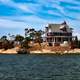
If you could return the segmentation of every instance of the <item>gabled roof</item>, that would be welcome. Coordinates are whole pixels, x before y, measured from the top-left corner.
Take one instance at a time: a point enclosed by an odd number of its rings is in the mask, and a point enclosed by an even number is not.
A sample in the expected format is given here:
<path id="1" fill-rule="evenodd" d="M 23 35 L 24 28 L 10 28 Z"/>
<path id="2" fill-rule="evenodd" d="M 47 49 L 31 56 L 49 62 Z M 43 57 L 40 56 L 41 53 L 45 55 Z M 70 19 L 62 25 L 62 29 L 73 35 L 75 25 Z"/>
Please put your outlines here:
<path id="1" fill-rule="evenodd" d="M 48 25 L 48 29 L 51 29 L 52 32 L 64 32 L 61 28 L 61 27 L 66 28 L 67 33 L 68 32 L 72 32 L 68 25 L 67 26 L 66 22 L 59 24 L 50 24 Z"/>

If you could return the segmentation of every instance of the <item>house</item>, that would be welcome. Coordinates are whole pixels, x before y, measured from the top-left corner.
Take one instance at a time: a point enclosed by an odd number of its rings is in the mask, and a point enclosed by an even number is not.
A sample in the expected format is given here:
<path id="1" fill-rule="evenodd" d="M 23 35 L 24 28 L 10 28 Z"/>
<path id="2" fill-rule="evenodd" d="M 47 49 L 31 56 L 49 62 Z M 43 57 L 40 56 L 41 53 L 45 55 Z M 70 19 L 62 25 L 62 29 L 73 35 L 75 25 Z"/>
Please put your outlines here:
<path id="1" fill-rule="evenodd" d="M 72 36 L 72 28 L 69 27 L 65 21 L 63 23 L 59 24 L 48 24 L 47 28 L 46 26 L 45 29 L 45 38 L 48 43 L 51 43 L 56 44 L 54 43 L 59 44 L 64 43 L 64 41 L 67 41 L 69 43 L 76 37 Z"/>

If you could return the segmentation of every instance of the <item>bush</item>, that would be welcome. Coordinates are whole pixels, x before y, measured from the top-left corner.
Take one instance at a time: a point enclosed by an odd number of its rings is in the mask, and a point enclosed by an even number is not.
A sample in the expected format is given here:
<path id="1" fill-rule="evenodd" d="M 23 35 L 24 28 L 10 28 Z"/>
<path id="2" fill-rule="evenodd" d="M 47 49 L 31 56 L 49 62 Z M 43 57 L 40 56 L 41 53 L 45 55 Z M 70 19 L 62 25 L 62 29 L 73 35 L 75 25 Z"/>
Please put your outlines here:
<path id="1" fill-rule="evenodd" d="M 78 48 L 80 48 L 80 39 L 78 42 Z"/>
<path id="2" fill-rule="evenodd" d="M 14 45 L 14 42 L 9 42 L 8 40 L 4 40 L 6 41 L 0 42 L 0 49 L 5 49 L 5 50 L 13 48 L 14 47 L 13 43 Z"/>

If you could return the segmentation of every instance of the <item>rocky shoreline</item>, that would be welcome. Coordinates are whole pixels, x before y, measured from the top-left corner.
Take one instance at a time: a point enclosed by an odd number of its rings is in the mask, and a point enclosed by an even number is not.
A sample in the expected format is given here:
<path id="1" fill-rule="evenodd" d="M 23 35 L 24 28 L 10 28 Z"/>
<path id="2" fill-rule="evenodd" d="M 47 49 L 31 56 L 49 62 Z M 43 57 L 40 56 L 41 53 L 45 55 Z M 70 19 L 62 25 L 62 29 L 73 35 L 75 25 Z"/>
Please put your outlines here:
<path id="1" fill-rule="evenodd" d="M 62 51 L 55 51 L 45 50 L 39 51 L 41 50 L 33 51 L 32 51 L 29 53 L 34 54 L 62 54 L 60 55 L 67 54 L 80 54 L 80 49 L 74 49 L 67 51 L 68 50 Z"/>
<path id="2" fill-rule="evenodd" d="M 61 54 L 59 55 L 68 54 L 80 54 L 80 49 L 75 48 L 75 49 L 68 50 L 60 51 L 53 51 L 46 49 L 38 50 L 30 51 L 29 55 L 30 54 Z M 3 50 L 5 49 L 0 49 L 0 54 L 18 54 L 17 50 L 20 50 L 17 48 L 11 48 L 13 49 Z"/>

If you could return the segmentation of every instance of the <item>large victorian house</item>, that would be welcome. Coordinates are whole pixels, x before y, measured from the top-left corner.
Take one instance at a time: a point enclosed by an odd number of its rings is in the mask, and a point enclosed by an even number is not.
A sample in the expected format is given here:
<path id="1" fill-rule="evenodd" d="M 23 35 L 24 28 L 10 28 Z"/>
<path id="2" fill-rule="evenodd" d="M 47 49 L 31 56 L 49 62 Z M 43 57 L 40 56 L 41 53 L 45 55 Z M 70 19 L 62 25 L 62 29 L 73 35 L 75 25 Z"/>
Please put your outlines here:
<path id="1" fill-rule="evenodd" d="M 46 35 L 45 33 L 46 41 L 49 43 L 60 43 L 58 44 L 65 42 L 63 41 L 67 41 L 69 44 L 71 42 L 73 38 L 76 38 L 72 36 L 72 28 L 69 27 L 65 21 L 63 23 L 59 24 L 49 24 L 47 25 L 49 26 L 45 27 L 45 31 Z"/>

